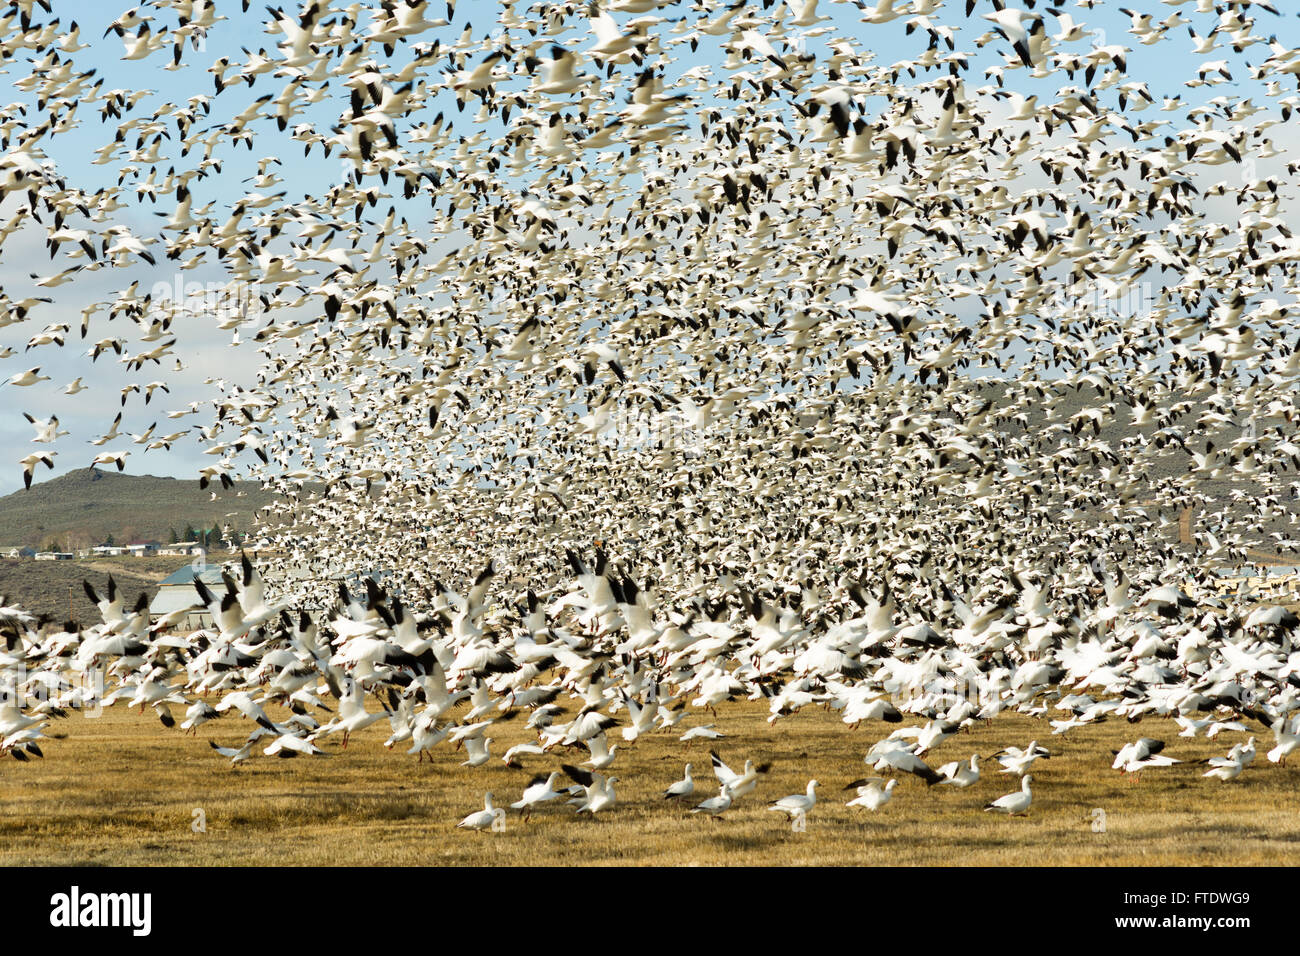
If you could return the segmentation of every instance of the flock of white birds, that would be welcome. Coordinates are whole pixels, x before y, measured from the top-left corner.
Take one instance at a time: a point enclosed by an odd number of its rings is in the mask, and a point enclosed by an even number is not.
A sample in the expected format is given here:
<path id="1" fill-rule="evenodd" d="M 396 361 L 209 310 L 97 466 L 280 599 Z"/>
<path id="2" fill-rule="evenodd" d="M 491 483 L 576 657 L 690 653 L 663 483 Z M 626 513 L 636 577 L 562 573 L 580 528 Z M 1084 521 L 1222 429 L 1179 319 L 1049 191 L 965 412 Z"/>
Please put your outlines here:
<path id="1" fill-rule="evenodd" d="M 141 2 L 89 42 L 45 0 L 10 0 L 0 22 L 6 72 L 25 61 L 20 101 L 0 108 L 0 242 L 42 235 L 52 270 L 27 295 L 0 293 L 0 330 L 32 331 L 3 389 L 5 415 L 25 414 L 40 448 L 20 461 L 27 486 L 60 461 L 125 469 L 127 456 L 196 440 L 213 461 L 197 477 L 216 494 L 256 481 L 280 493 L 260 517 L 259 546 L 195 593 L 214 623 L 198 631 L 87 585 L 102 621 L 59 624 L 0 608 L 0 754 L 40 758 L 50 720 L 78 708 L 124 702 L 189 730 L 236 710 L 252 731 L 229 759 L 318 756 L 323 740 L 388 720 L 387 746 L 414 755 L 461 745 L 472 768 L 491 761 L 492 723 L 524 711 L 538 742 L 513 748 L 506 762 L 555 765 L 524 786 L 516 810 L 564 800 L 586 814 L 615 810 L 619 750 L 650 734 L 716 735 L 682 721 L 733 699 L 768 700 L 772 722 L 823 704 L 870 733 L 854 806 L 883 808 L 900 773 L 963 789 L 980 782 L 980 756 L 930 769 L 931 751 L 962 728 L 1009 711 L 1050 717 L 1052 735 L 1108 718 L 1178 717 L 1185 734 L 1241 738 L 1204 776 L 1233 782 L 1255 758 L 1255 735 L 1272 734 L 1275 765 L 1300 744 L 1300 653 L 1293 611 L 1222 590 L 1210 569 L 1289 549 L 1298 467 L 1297 239 L 1289 228 L 1300 52 L 1280 42 L 1294 17 L 1256 0 L 1162 0 L 1109 43 L 1083 22 L 1101 3 L 1013 8 L 998 0 L 472 2 L 313 3 L 252 14 L 206 0 Z M 117 58 L 88 70 L 78 58 L 120 40 L 125 61 L 191 66 L 223 35 L 242 37 L 211 65 L 201 93 L 106 88 Z M 714 753 L 715 788 L 686 775 L 663 794 L 716 817 L 759 786 L 761 768 L 731 769 Z M 95 454 L 63 451 L 59 418 L 41 407 L 41 387 L 77 394 L 106 420 Z M 36 355 L 81 349 L 143 379 L 107 392 L 91 371 L 62 387 Z M 985 808 L 1018 815 L 1031 808 L 1030 766 L 1051 753 L 1036 742 L 993 755 L 1022 785 Z M 217 397 L 167 413 L 190 427 L 143 427 L 185 369 L 206 371 Z M 1096 764 L 1131 773 L 1179 762 L 1145 736 Z M 154 278 L 192 270 L 221 280 L 201 301 L 146 292 Z M 123 285 L 69 319 L 58 296 L 117 269 Z M 238 385 L 206 343 L 215 329 L 261 366 Z M 51 156 L 98 120 L 106 141 L 78 165 Z M 796 818 L 814 809 L 816 781 L 770 806 Z M 487 829 L 497 816 L 491 793 L 462 826 Z M 1198 531 L 1175 544 L 1178 519 L 1194 509 Z M 232 186 L 240 162 L 257 172 Z"/>

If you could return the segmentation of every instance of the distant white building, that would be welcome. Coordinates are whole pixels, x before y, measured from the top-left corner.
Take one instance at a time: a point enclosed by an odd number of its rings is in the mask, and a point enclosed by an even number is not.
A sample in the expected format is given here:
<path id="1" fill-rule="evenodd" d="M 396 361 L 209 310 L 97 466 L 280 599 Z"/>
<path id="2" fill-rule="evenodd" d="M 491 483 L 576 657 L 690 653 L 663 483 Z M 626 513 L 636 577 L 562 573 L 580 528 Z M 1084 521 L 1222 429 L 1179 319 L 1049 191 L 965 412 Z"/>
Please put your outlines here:
<path id="1" fill-rule="evenodd" d="M 35 560 L 42 561 L 70 561 L 74 559 L 75 555 L 71 552 L 39 552 L 35 554 Z"/>

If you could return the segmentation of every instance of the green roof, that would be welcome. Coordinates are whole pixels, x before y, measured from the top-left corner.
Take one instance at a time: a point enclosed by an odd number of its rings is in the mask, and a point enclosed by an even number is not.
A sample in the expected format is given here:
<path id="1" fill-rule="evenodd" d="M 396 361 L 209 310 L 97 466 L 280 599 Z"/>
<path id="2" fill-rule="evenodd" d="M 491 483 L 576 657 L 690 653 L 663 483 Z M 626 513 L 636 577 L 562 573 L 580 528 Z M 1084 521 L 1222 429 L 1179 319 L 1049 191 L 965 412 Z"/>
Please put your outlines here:
<path id="1" fill-rule="evenodd" d="M 207 564 L 202 571 L 197 571 L 190 565 L 186 565 L 171 574 L 159 582 L 159 587 L 171 585 L 184 585 L 191 584 L 196 577 L 206 584 L 222 584 L 221 568 L 217 565 Z"/>

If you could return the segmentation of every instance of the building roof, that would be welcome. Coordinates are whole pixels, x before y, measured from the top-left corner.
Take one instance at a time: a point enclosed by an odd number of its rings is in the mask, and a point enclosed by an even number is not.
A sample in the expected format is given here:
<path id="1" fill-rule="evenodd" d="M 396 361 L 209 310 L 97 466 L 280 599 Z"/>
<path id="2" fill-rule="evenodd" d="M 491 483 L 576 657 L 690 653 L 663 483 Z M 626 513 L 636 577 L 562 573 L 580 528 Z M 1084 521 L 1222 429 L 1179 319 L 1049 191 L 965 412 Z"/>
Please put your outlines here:
<path id="1" fill-rule="evenodd" d="M 207 584 L 221 585 L 223 581 L 220 566 L 210 564 L 205 566 L 202 571 L 196 571 L 193 566 L 187 564 L 162 580 L 158 585 L 160 589 L 171 586 L 190 586 L 196 578 Z"/>
<path id="2" fill-rule="evenodd" d="M 158 590 L 149 606 L 150 615 L 161 616 L 183 609 L 206 610 L 200 603 L 196 592 L 192 588 L 171 587 Z"/>

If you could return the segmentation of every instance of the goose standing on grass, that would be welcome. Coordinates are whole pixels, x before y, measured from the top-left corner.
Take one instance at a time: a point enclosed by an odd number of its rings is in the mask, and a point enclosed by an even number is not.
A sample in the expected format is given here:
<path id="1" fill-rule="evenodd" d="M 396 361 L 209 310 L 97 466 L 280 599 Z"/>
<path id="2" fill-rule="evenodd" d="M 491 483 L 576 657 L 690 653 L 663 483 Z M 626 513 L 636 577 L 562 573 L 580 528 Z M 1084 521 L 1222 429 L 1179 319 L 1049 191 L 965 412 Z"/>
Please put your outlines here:
<path id="1" fill-rule="evenodd" d="M 496 817 L 496 810 L 493 806 L 491 792 L 486 792 L 484 809 L 470 814 L 458 823 L 457 827 L 480 831 L 490 829 Z"/>
<path id="2" fill-rule="evenodd" d="M 1026 774 L 1022 779 L 1022 785 L 1020 790 L 1003 796 L 986 805 L 983 809 L 987 811 L 991 810 L 1011 815 L 1020 815 L 1027 812 L 1032 802 L 1032 796 L 1030 785 L 1032 777 Z"/>
<path id="3" fill-rule="evenodd" d="M 789 818 L 793 819 L 801 814 L 806 816 L 816 804 L 815 788 L 820 784 L 814 779 L 809 781 L 805 793 L 786 796 L 771 804 L 767 809 L 786 813 Z"/>
<path id="4" fill-rule="evenodd" d="M 664 799 L 679 798 L 686 798 L 693 795 L 695 789 L 692 774 L 692 764 L 688 762 L 685 766 L 684 778 L 670 786 L 664 793 Z"/>
<path id="5" fill-rule="evenodd" d="M 733 796 L 729 787 L 724 783 L 720 788 L 718 796 L 706 800 L 691 810 L 692 813 L 706 813 L 716 818 L 729 809 L 733 803 Z"/>

